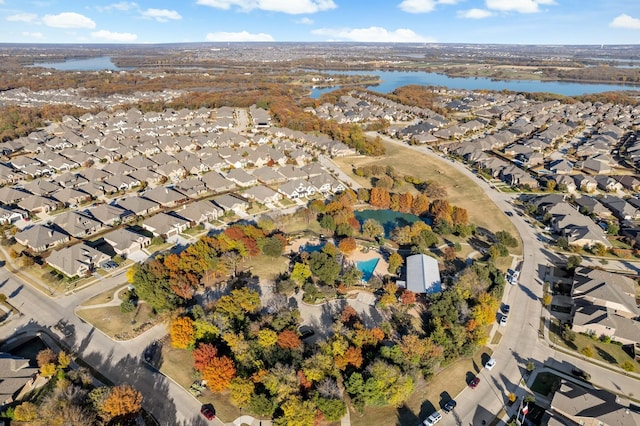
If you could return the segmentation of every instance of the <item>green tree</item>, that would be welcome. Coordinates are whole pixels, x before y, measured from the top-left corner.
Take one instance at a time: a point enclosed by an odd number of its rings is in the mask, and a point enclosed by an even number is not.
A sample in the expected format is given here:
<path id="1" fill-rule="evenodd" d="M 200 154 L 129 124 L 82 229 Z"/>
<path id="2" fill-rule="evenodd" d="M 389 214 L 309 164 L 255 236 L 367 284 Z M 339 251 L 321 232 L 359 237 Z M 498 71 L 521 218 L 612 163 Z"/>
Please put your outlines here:
<path id="1" fill-rule="evenodd" d="M 324 283 L 328 285 L 333 285 L 337 279 L 341 269 L 340 265 L 335 258 L 323 252 L 313 252 L 309 259 L 309 265 L 313 274 Z"/>
<path id="2" fill-rule="evenodd" d="M 610 236 L 611 235 L 615 236 L 619 234 L 620 227 L 619 226 L 616 222 L 610 222 L 608 223 L 607 232 Z"/>
<path id="3" fill-rule="evenodd" d="M 366 381 L 364 387 L 364 400 L 366 405 L 375 406 L 383 406 L 390 405 L 395 407 L 399 407 L 406 401 L 413 391 L 414 387 L 414 383 L 410 376 L 404 375 L 398 367 L 389 364 L 381 360 L 376 360 L 366 369 L 370 376 Z"/>
<path id="4" fill-rule="evenodd" d="M 582 263 L 582 259 L 581 256 L 577 255 L 572 255 L 568 257 L 567 262 L 567 269 L 572 271 L 576 269 Z"/>
<path id="5" fill-rule="evenodd" d="M 281 408 L 283 413 L 282 416 L 274 420 L 274 426 L 293 426 L 314 425 L 316 413 L 317 408 L 313 402 L 309 400 L 305 401 L 298 397 L 292 397 L 282 404 Z"/>
<path id="6" fill-rule="evenodd" d="M 317 407 L 322 413 L 327 421 L 332 422 L 338 422 L 345 413 L 347 408 L 345 402 L 339 399 L 327 398 L 317 396 L 313 399 Z"/>
<path id="7" fill-rule="evenodd" d="M 282 255 L 284 248 L 284 244 L 282 239 L 276 236 L 271 236 L 273 237 L 266 238 L 262 248 L 263 253 L 268 256 L 274 258 L 280 257 Z"/>

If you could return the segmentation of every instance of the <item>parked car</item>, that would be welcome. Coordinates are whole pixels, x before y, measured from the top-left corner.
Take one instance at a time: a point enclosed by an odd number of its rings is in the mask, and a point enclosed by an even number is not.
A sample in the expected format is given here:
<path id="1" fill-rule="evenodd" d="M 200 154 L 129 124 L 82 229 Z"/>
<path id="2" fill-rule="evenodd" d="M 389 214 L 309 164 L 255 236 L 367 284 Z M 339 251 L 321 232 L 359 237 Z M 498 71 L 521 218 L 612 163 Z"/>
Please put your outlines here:
<path id="1" fill-rule="evenodd" d="M 300 326 L 298 330 L 302 339 L 305 339 L 310 337 L 314 335 L 315 331 L 310 326 L 302 325 L 304 326 Z"/>
<path id="2" fill-rule="evenodd" d="M 510 311 L 510 305 L 506 304 L 503 304 L 502 307 L 502 312 L 506 315 L 508 315 Z"/>
<path id="3" fill-rule="evenodd" d="M 480 378 L 476 376 L 469 382 L 469 386 L 471 389 L 475 389 L 478 385 L 480 382 Z"/>
<path id="4" fill-rule="evenodd" d="M 426 426 L 432 426 L 439 422 L 442 418 L 442 415 L 437 411 L 436 411 L 423 421 L 423 425 Z"/>
<path id="5" fill-rule="evenodd" d="M 586 381 L 589 381 L 591 378 L 590 374 L 581 369 L 577 368 L 573 368 L 571 372 L 572 372 L 573 375 Z"/>
<path id="6" fill-rule="evenodd" d="M 210 404 L 204 404 L 203 406 L 202 404 L 200 411 L 203 416 L 208 420 L 213 420 L 215 417 L 215 412 L 214 407 Z"/>
<path id="7" fill-rule="evenodd" d="M 491 371 L 496 364 L 496 360 L 494 358 L 490 358 L 485 365 L 485 368 L 490 371 L 490 369 Z"/>
<path id="8" fill-rule="evenodd" d="M 455 400 L 450 400 L 444 405 L 443 409 L 445 413 L 447 413 L 451 412 L 455 408 L 457 404 Z"/>
<path id="9" fill-rule="evenodd" d="M 507 319 L 508 319 L 507 315 L 503 315 L 505 314 L 501 315 L 499 323 L 500 326 L 506 326 L 507 324 Z"/>

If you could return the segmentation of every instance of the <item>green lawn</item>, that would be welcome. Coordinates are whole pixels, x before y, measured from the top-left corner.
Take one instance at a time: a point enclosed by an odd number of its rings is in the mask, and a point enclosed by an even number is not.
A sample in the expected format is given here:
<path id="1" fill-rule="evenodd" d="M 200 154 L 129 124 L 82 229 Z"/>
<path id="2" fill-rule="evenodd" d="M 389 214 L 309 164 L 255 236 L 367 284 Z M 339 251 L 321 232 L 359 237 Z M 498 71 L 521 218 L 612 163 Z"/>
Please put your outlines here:
<path id="1" fill-rule="evenodd" d="M 636 371 L 640 371 L 640 363 L 634 361 L 632 357 L 623 350 L 622 347 L 616 344 L 603 342 L 598 339 L 593 339 L 590 337 L 577 333 L 574 342 L 566 341 L 561 337 L 561 331 L 557 321 L 551 321 L 549 338 L 554 344 L 579 353 L 584 348 L 588 346 L 592 347 L 594 354 L 593 358 L 602 361 L 618 366 L 626 361 L 630 361 L 634 363 L 636 367 Z"/>

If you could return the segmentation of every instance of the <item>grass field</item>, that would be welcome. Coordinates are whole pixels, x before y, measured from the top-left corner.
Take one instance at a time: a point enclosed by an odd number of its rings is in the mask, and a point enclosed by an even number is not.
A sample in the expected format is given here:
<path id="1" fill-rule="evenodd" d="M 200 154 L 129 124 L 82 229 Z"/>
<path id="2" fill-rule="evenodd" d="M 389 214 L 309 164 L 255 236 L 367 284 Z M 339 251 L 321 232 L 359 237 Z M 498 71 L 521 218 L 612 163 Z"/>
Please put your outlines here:
<path id="1" fill-rule="evenodd" d="M 366 408 L 362 415 L 354 411 L 350 412 L 352 426 L 386 426 L 390 424 L 417 425 L 434 411 L 440 408 L 448 399 L 455 398 L 467 386 L 467 382 L 481 370 L 483 364 L 493 352 L 487 348 L 482 348 L 471 358 L 461 359 L 442 370 L 428 382 L 421 381 L 417 383 L 415 391 L 405 405 L 400 410 L 392 407 L 378 408 Z M 483 386 L 482 382 L 479 387 Z"/>
<path id="2" fill-rule="evenodd" d="M 372 187 L 369 179 L 356 176 L 353 172 L 354 167 L 377 164 L 384 166 L 393 166 L 397 172 L 419 178 L 426 181 L 435 181 L 443 185 L 447 191 L 447 200 L 452 204 L 465 208 L 468 212 L 470 222 L 495 232 L 503 229 L 514 235 L 518 235 L 516 229 L 503 212 L 487 197 L 482 189 L 472 180 L 453 167 L 448 160 L 432 157 L 409 148 L 397 145 L 387 141 L 383 141 L 388 154 L 378 157 L 347 157 L 337 158 L 333 160 L 342 170 L 359 183 L 366 187 Z M 402 192 L 413 190 L 413 186 L 405 183 L 393 191 Z M 521 246 L 512 251 L 516 254 L 521 254 Z"/>
<path id="3" fill-rule="evenodd" d="M 98 305 L 110 302 L 113 298 L 114 293 L 119 292 L 117 293 L 121 294 L 122 290 L 126 288 L 127 284 L 123 283 L 122 285 L 116 288 L 112 288 L 89 299 L 82 303 L 79 307 L 84 307 Z"/>
<path id="4" fill-rule="evenodd" d="M 162 364 L 159 371 L 176 381 L 179 385 L 188 390 L 194 381 L 193 370 L 190 366 L 193 365 L 193 359 L 190 351 L 172 348 L 168 341 L 162 346 Z M 198 399 L 204 404 L 211 403 L 215 408 L 217 416 L 225 422 L 231 422 L 243 414 L 229 400 L 227 392 L 214 394 L 207 390 L 205 390 Z"/>
<path id="5" fill-rule="evenodd" d="M 144 303 L 140 303 L 138 309 L 128 313 L 122 313 L 119 306 L 112 306 L 96 308 L 87 308 L 78 310 L 77 315 L 109 336 L 115 338 L 127 333 L 131 333 L 142 324 L 148 321 L 156 323 L 162 319 L 154 315 L 150 306 Z M 136 337 L 132 335 L 129 338 Z"/>
<path id="6" fill-rule="evenodd" d="M 244 262 L 239 269 L 244 270 L 251 270 L 252 274 L 264 279 L 274 280 L 276 276 L 283 272 L 287 271 L 289 260 L 283 256 L 275 259 L 271 257 L 263 255 L 259 255 Z"/>

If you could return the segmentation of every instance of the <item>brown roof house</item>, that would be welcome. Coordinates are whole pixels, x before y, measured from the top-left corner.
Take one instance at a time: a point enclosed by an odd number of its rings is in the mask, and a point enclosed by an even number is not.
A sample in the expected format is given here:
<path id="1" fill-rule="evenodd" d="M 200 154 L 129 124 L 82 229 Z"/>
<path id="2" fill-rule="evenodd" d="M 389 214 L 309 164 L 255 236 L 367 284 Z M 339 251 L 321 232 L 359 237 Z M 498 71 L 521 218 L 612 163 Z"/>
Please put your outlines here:
<path id="1" fill-rule="evenodd" d="M 69 277 L 75 276 L 82 277 L 88 275 L 99 265 L 106 261 L 110 260 L 110 256 L 95 249 L 83 243 L 53 251 L 46 259 L 47 264 Z"/>
<path id="2" fill-rule="evenodd" d="M 50 227 L 38 224 L 33 226 L 18 233 L 15 236 L 16 241 L 20 244 L 27 247 L 35 252 L 42 252 L 55 246 L 69 241 L 70 237 Z"/>
<path id="3" fill-rule="evenodd" d="M 604 335 L 624 344 L 635 344 L 640 342 L 640 323 L 634 319 L 640 317 L 640 308 L 636 305 L 634 280 L 624 276 L 604 271 L 581 268 L 575 274 L 572 292 L 575 308 L 572 330 L 600 336 Z"/>
<path id="4" fill-rule="evenodd" d="M 114 250 L 117 254 L 122 256 L 127 257 L 132 253 L 150 245 L 152 239 L 148 237 L 123 228 L 119 228 L 104 235 L 104 239 Z"/>

